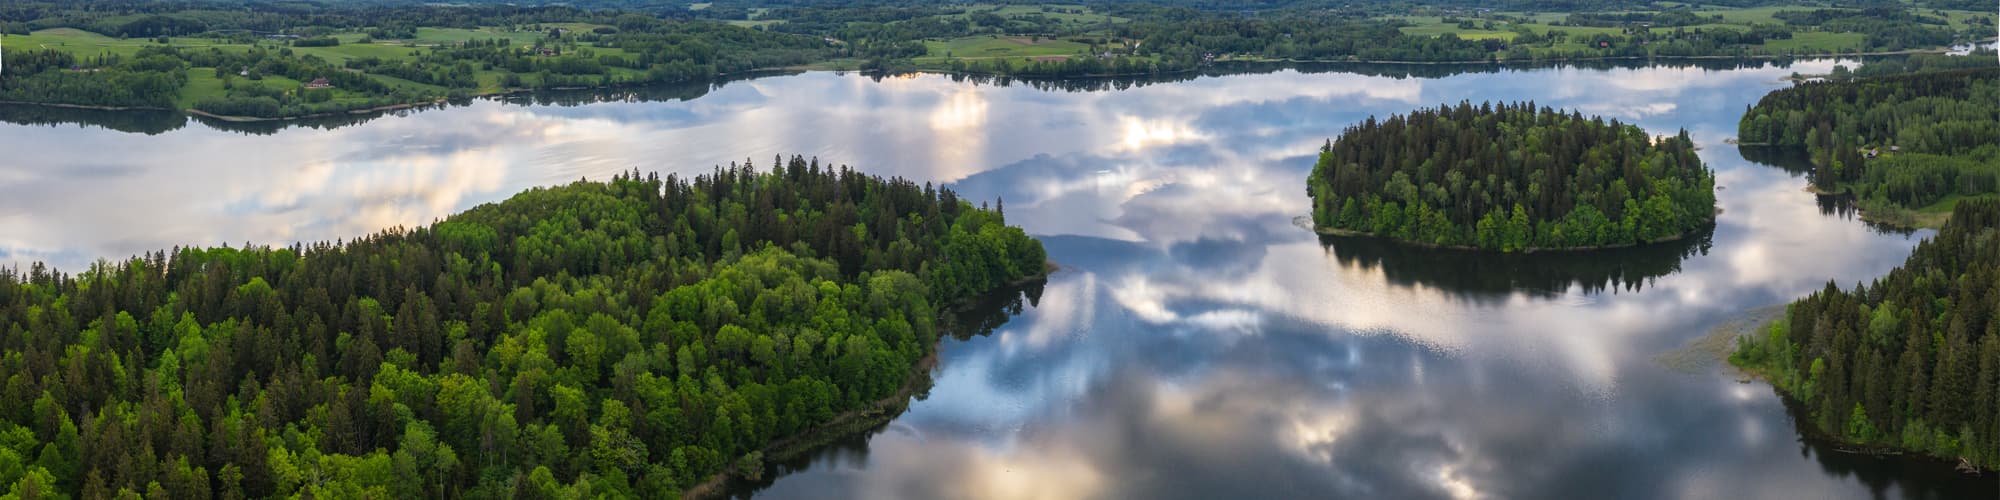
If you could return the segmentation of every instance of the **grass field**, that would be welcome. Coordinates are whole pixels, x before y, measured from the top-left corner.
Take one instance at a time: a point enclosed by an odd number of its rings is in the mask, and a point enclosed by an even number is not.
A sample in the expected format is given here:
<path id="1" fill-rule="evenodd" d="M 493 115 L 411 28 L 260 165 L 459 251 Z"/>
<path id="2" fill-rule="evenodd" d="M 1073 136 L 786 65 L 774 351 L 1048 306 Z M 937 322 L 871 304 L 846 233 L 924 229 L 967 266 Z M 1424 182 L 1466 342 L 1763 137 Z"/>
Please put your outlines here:
<path id="1" fill-rule="evenodd" d="M 13 50 L 25 50 L 31 48 L 46 48 L 59 50 L 83 57 L 112 54 L 124 57 L 134 56 L 142 47 L 162 45 L 151 39 L 120 39 L 86 31 L 68 28 L 59 28 L 36 31 L 28 35 L 8 35 L 5 43 Z M 247 50 L 248 45 L 219 43 L 214 40 L 201 38 L 177 38 L 170 38 L 167 45 L 185 48 L 221 48 L 225 50 Z"/>
<path id="2" fill-rule="evenodd" d="M 1767 40 L 1764 47 L 1774 50 L 1788 50 L 1808 52 L 1831 52 L 1862 48 L 1865 42 L 1865 34 L 1858 33 L 1796 32 L 1791 39 Z"/>
<path id="3" fill-rule="evenodd" d="M 44 47 L 72 53 L 80 57 L 92 57 L 109 53 L 130 58 L 143 47 L 161 45 L 151 39 L 119 39 L 81 30 L 62 28 L 38 31 L 30 35 L 15 35 L 6 37 L 9 50 L 26 50 L 30 47 Z M 297 54 L 317 56 L 338 65 L 350 59 L 370 56 L 392 59 L 408 57 L 410 51 L 423 49 L 398 45 L 346 43 L 333 47 L 292 47 Z M 188 108 L 206 98 L 225 96 L 228 92 L 214 68 L 187 68 L 187 81 L 175 98 L 175 107 Z M 434 30 L 424 29 L 417 40 L 434 44 L 447 41 L 502 36 L 506 33 L 477 30 Z M 261 80 L 232 78 L 235 87 L 258 86 L 287 91 L 296 90 L 302 86 L 301 82 L 278 76 L 267 76 Z M 249 50 L 253 45 L 219 43 L 209 38 L 171 38 L 168 45 L 184 48 L 219 48 L 225 50 Z M 394 87 L 441 93 L 445 88 L 372 73 L 369 77 Z M 355 102 L 368 100 L 368 96 L 334 88 L 333 97 L 334 102 Z M 484 90 L 499 90 L 500 72 L 480 75 Z M 509 38 L 532 40 L 540 35 L 536 32 L 519 32 L 525 34 Z M 624 54 L 620 49 L 592 49 L 602 53 Z M 360 34 L 350 34 L 351 39 L 360 39 Z"/>
<path id="4" fill-rule="evenodd" d="M 408 58 L 411 51 L 424 49 L 405 46 L 386 45 L 378 43 L 362 44 L 357 43 L 328 47 L 293 47 L 295 53 L 320 57 L 336 65 L 341 65 L 352 59 L 370 57 L 376 57 L 388 60 Z"/>
<path id="5" fill-rule="evenodd" d="M 227 93 L 222 79 L 217 77 L 213 68 L 192 68 L 187 70 L 188 82 L 182 89 L 175 103 L 178 108 L 190 108 L 203 99 L 211 97 L 224 97 Z M 260 86 L 278 90 L 295 90 L 301 86 L 300 82 L 287 78 L 275 76 L 268 76 L 260 80 L 251 80 L 247 78 L 234 78 L 232 85 L 237 87 Z"/>
<path id="6" fill-rule="evenodd" d="M 967 14 L 944 16 L 950 18 L 968 17 L 970 13 L 983 12 L 991 12 L 1002 17 L 1010 17 L 1022 15 L 1040 14 L 1065 23 L 1082 25 L 1123 22 L 1128 19 L 1099 13 L 1085 5 L 1056 4 L 1036 5 L 1001 5 L 975 4 L 967 7 Z M 1080 14 L 1065 12 L 1044 12 L 1041 8 L 1045 6 L 1057 10 L 1080 10 L 1084 12 Z"/>
<path id="7" fill-rule="evenodd" d="M 1446 23 L 1440 16 L 1398 16 L 1394 17 L 1414 24 L 1400 29 L 1403 33 L 1415 36 L 1436 36 L 1452 34 L 1464 39 L 1476 40 L 1493 38 L 1511 40 L 1516 36 L 1513 30 L 1523 27 L 1539 33 L 1564 32 L 1573 37 L 1601 34 L 1622 35 L 1622 28 L 1563 26 L 1552 25 L 1567 19 L 1568 13 L 1537 13 L 1531 16 L 1525 13 L 1509 12 L 1499 14 L 1530 19 L 1530 24 L 1512 24 L 1496 21 L 1493 30 L 1460 28 L 1456 23 Z M 1824 7 L 1773 6 L 1752 8 L 1725 8 L 1703 7 L 1697 9 L 1697 14 L 1704 17 L 1720 15 L 1721 19 L 1705 24 L 1675 28 L 1671 27 L 1651 28 L 1657 34 L 1679 29 L 1724 29 L 1745 30 L 1755 24 L 1785 24 L 1774 16 L 1780 12 L 1817 10 Z M 1769 40 L 1761 47 L 1773 51 L 1788 51 L 1808 53 L 1835 53 L 1864 48 L 1865 35 L 1858 33 L 1836 33 L 1797 31 L 1791 39 Z M 1952 28 L 1963 30 L 1972 18 L 1993 18 L 1993 13 L 1972 11 L 1943 11 Z M 1585 48 L 1577 43 L 1557 45 L 1557 48 Z M 1930 10 L 1920 9 L 1923 15 L 1935 15 Z M 1483 27 L 1485 19 L 1472 18 Z"/>
<path id="8" fill-rule="evenodd" d="M 517 31 L 509 29 L 495 28 L 469 29 L 449 28 L 418 28 L 416 38 L 398 41 L 408 44 L 421 46 L 455 44 L 471 40 L 508 39 L 515 45 L 531 45 L 545 35 L 545 31 Z M 574 31 L 586 31 L 598 26 L 578 23 L 542 24 L 543 29 L 552 28 L 561 28 Z"/>
<path id="9" fill-rule="evenodd" d="M 222 79 L 216 77 L 212 68 L 194 68 L 187 70 L 188 82 L 181 90 L 176 100 L 176 107 L 183 109 L 191 108 L 194 104 L 207 97 L 221 97 L 225 95 Z"/>
<path id="10" fill-rule="evenodd" d="M 730 20 L 726 23 L 737 26 L 748 28 L 753 28 L 782 23 L 782 20 Z"/>
<path id="11" fill-rule="evenodd" d="M 1777 6 L 1734 9 L 1702 10 L 1697 13 L 1702 16 L 1721 15 L 1726 23 L 1743 25 L 1758 24 L 1784 24 L 1783 21 L 1777 19 L 1773 14 L 1786 11 L 1810 11 L 1823 9 L 1819 7 Z"/>
<path id="12" fill-rule="evenodd" d="M 949 57 L 965 59 L 1060 57 L 1078 55 L 1088 51 L 1089 45 L 1061 39 L 1042 38 L 1038 41 L 1030 37 L 1007 37 L 977 36 L 940 41 L 925 41 L 928 51 L 928 58 L 943 59 Z"/>
<path id="13" fill-rule="evenodd" d="M 1404 27 L 1399 30 L 1403 33 L 1414 36 L 1439 36 L 1449 33 L 1463 39 L 1477 40 L 1490 39 L 1512 40 L 1518 34 L 1512 31 L 1473 29 L 1463 29 L 1454 24 L 1439 23 Z M 1504 23 L 1496 23 L 1496 28 L 1506 27 Z"/>

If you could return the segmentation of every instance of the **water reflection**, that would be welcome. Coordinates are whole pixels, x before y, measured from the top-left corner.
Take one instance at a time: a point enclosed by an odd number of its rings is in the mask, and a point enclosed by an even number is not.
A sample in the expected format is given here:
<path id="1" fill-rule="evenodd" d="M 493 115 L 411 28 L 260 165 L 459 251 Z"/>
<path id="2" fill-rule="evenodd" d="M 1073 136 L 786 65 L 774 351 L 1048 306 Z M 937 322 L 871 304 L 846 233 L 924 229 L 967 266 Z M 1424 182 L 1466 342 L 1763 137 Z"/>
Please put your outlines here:
<path id="1" fill-rule="evenodd" d="M 329 129 L 288 127 L 260 137 L 195 125 L 148 136 L 80 126 L 5 126 L 0 155 L 0 261 L 53 260 L 62 268 L 179 244 L 272 244 L 350 237 L 396 225 L 418 224 L 531 187 L 640 169 L 692 175 L 718 165 L 796 153 L 951 187 L 970 200 L 1005 200 L 1008 220 L 1043 238 L 1052 258 L 1066 266 L 1033 298 L 972 325 L 992 332 L 943 343 L 932 390 L 881 431 L 788 465 L 759 494 L 775 497 L 1415 497 L 1820 498 L 1982 496 L 1994 479 L 1958 476 L 1918 462 L 1830 455 L 1802 445 L 1781 402 L 1765 386 L 1740 384 L 1712 369 L 1673 369 L 1654 361 L 1746 308 L 1781 304 L 1825 285 L 1871 279 L 1900 263 L 1923 233 L 1883 233 L 1821 208 L 1798 174 L 1758 163 L 1760 154 L 1728 143 L 1741 111 L 1791 73 L 1828 72 L 1836 60 L 1780 65 L 1498 68 L 1428 74 L 1429 68 L 1275 71 L 1074 89 L 1030 83 L 980 83 L 933 75 L 879 78 L 819 72 L 735 82 L 657 99 L 591 96 L 540 103 L 483 100 Z M 1521 100 L 1608 115 L 1660 134 L 1687 129 L 1717 176 L 1722 217 L 1704 238 L 1599 257 L 1557 254 L 1472 260 L 1402 251 L 1365 241 L 1323 241 L 1291 223 L 1309 207 L 1303 186 L 1316 147 L 1359 119 L 1467 99 Z"/>
<path id="2" fill-rule="evenodd" d="M 1680 271 L 1683 258 L 1707 254 L 1712 245 L 1712 226 L 1682 239 L 1652 245 L 1588 252 L 1543 252 L 1520 254 L 1503 254 L 1421 248 L 1373 237 L 1322 235 L 1319 241 L 1339 263 L 1358 272 L 1373 272 L 1378 267 L 1391 283 L 1435 288 L 1476 298 L 1503 298 L 1518 291 L 1545 296 L 1554 296 L 1576 288 L 1584 294 L 1638 290 L 1655 279 Z"/>
<path id="3" fill-rule="evenodd" d="M 950 338 L 961 341 L 988 336 L 1021 312 L 1040 303 L 1046 284 L 1046 279 L 1035 279 L 1020 284 L 1008 286 L 946 312 L 940 327 Z M 737 478 L 728 486 L 734 496 L 745 498 L 770 486 L 774 480 L 792 472 L 805 470 L 817 464 L 836 463 L 865 463 L 870 455 L 870 444 L 876 438 L 886 434 L 909 434 L 915 432 L 913 428 L 895 423 L 885 423 L 867 431 L 838 439 L 823 448 L 802 456 L 769 461 L 760 481 Z M 917 384 L 914 401 L 928 400 L 935 383 L 927 374 L 910 383 Z"/>
<path id="4" fill-rule="evenodd" d="M 1815 168 L 1811 161 L 1810 154 L 1800 147 L 1752 146 L 1739 146 L 1743 158 L 1754 163 L 1779 168 L 1801 179 L 1801 191 L 1805 189 Z M 1856 197 L 1850 193 L 1828 193 L 1812 192 L 1814 199 L 1822 214 L 1849 220 L 1857 220 L 1880 232 L 1903 235 L 1915 234 L 1914 229 L 1889 226 L 1870 221 L 1862 221 Z"/>
<path id="5" fill-rule="evenodd" d="M 53 127 L 71 124 L 75 124 L 121 132 L 151 135 L 161 134 L 183 128 L 187 120 L 185 115 L 169 111 L 111 111 L 14 104 L 0 104 L 0 122 L 16 125 Z"/>
<path id="6" fill-rule="evenodd" d="M 1791 66 L 1793 60 L 1727 60 L 1715 59 L 1648 62 L 1635 60 L 1493 64 L 1302 63 L 1286 64 L 1226 62 L 1189 72 L 1161 75 L 1053 79 L 949 74 L 951 81 L 1001 87 L 1019 85 L 1046 91 L 1089 92 L 1125 90 L 1148 85 L 1181 83 L 1211 77 L 1293 71 L 1308 74 L 1338 73 L 1395 78 L 1439 78 L 1462 74 L 1561 68 L 1603 70 L 1672 67 L 1719 70 Z M 0 103 L 0 122 L 29 125 L 76 124 L 151 135 L 178 130 L 193 121 L 212 128 L 254 135 L 270 135 L 289 128 L 330 129 L 356 125 L 383 118 L 406 116 L 410 113 L 469 105 L 473 100 L 460 99 L 396 110 L 357 113 L 292 120 L 239 122 L 165 111 L 108 111 Z M 790 70 L 773 70 L 734 75 L 710 81 L 601 89 L 546 90 L 509 94 L 490 98 L 497 101 L 521 105 L 570 107 L 611 102 L 655 102 L 692 100 L 730 83 L 768 77 L 800 74 Z M 874 81 L 908 76 L 870 75 Z"/>

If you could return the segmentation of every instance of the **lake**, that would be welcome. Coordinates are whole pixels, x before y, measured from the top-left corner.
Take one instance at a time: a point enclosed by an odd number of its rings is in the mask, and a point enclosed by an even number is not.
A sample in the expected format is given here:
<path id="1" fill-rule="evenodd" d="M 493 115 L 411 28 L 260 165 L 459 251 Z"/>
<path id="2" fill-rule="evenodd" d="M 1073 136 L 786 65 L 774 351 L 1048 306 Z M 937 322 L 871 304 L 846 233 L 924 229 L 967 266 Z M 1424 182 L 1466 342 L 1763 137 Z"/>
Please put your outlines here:
<path id="1" fill-rule="evenodd" d="M 1004 85 L 935 75 L 879 78 L 821 72 L 643 91 L 480 100 L 386 116 L 291 124 L 223 125 L 158 115 L 0 107 L 0 263 L 47 261 L 67 271 L 172 245 L 276 245 L 345 238 L 431 221 L 527 188 L 638 170 L 697 174 L 734 161 L 768 166 L 774 156 L 795 154 L 952 187 L 970 199 L 1004 203 L 1007 219 L 1041 238 L 1061 270 L 1039 285 L 964 311 L 961 335 L 944 342 L 928 389 L 891 423 L 796 461 L 773 464 L 764 481 L 735 484 L 735 494 L 788 498 L 1248 498 L 1281 497 L 1450 498 L 1959 498 L 2000 496 L 2000 477 L 1959 475 L 1944 461 L 1846 454 L 1803 437 L 1783 399 L 1764 383 L 1741 383 L 1693 343 L 1716 328 L 1838 282 L 1844 287 L 1883 275 L 1928 233 L 1871 228 L 1840 202 L 1809 194 L 1795 154 L 1740 149 L 1731 142 L 1741 112 L 1792 73 L 1827 73 L 1834 60 L 1780 66 L 1473 68 L 1318 67 L 1139 81 Z M 1500 256 L 1409 248 L 1363 238 L 1322 238 L 1295 222 L 1309 207 L 1304 184 L 1318 146 L 1363 119 L 1465 100 L 1526 101 L 1634 123 L 1657 135 L 1687 130 L 1716 174 L 1722 213 L 1714 230 L 1680 242 L 1608 252 Z"/>

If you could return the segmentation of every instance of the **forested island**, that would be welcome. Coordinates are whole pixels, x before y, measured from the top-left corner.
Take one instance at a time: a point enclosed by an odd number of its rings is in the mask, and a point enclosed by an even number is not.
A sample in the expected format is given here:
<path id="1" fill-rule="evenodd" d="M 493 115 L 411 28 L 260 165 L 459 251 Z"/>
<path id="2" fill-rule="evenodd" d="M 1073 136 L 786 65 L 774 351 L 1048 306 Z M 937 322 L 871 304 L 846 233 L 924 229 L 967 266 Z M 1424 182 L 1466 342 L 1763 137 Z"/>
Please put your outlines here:
<path id="1" fill-rule="evenodd" d="M 1372 117 L 1325 145 L 1307 181 L 1314 224 L 1325 231 L 1369 234 L 1429 246 L 1472 248 L 1504 252 L 1629 246 L 1679 238 L 1712 224 L 1715 213 L 1714 180 L 1685 133 L 1655 138 L 1635 126 L 1536 106 L 1533 102 L 1472 105 L 1465 102 L 1378 120 Z"/>
<path id="2" fill-rule="evenodd" d="M 757 472 L 766 446 L 895 398 L 940 335 L 939 312 L 960 301 L 1046 272 L 1042 245 L 1005 221 L 999 205 L 986 210 L 943 190 L 793 158 L 762 172 L 736 165 L 691 179 L 630 173 L 610 180 L 534 189 L 421 228 L 393 229 L 355 240 L 277 248 L 180 248 L 97 265 L 73 276 L 43 268 L 0 270 L 0 406 L 0 489 L 13 498 L 494 498 L 673 497 L 732 467 Z"/>
<path id="3" fill-rule="evenodd" d="M 1917 58 L 1882 68 L 1848 72 L 1839 67 L 1832 76 L 1772 92 L 1744 113 L 1738 130 L 1741 143 L 1795 147 L 1809 151 L 1814 169 L 1810 177 L 1814 187 L 1824 192 L 1853 194 L 1866 217 L 1873 221 L 1904 227 L 1937 227 L 1961 199 L 2000 194 L 2000 73 L 1992 57 Z"/>
<path id="4" fill-rule="evenodd" d="M 1872 448 L 1916 451 L 1940 457 L 1961 459 L 1966 465 L 1988 469 L 2000 468 L 2000 200 L 1988 198 L 1959 202 L 1938 234 L 1917 246 L 1905 264 L 1869 285 L 1843 290 L 1834 284 L 1790 305 L 1782 319 L 1765 329 L 1762 336 L 1744 336 L 1729 361 L 1764 377 L 1807 409 L 1803 424 L 1837 440 Z"/>
<path id="5" fill-rule="evenodd" d="M 1278 0 L 1248 4 L 1182 0 L 1056 4 L 1011 1 L 959 4 L 898 0 L 865 3 L 761 0 L 684 3 L 651 0 L 438 3 L 393 0 L 319 3 L 252 0 L 24 0 L 0 6 L 7 72 L 0 80 L 0 100 L 73 106 L 184 110 L 238 121 L 367 112 L 533 89 L 599 88 L 700 81 L 773 69 L 843 69 L 886 73 L 916 71 L 1054 78 L 1153 75 L 1189 72 L 1224 62 L 1375 61 L 1420 62 L 1504 62 L 1703 57 L 1779 57 L 1926 50 L 1991 37 L 1992 13 L 1945 0 L 1851 8 L 1741 4 L 1693 7 L 1630 1 L 1374 4 L 1334 6 L 1303 0 Z"/>

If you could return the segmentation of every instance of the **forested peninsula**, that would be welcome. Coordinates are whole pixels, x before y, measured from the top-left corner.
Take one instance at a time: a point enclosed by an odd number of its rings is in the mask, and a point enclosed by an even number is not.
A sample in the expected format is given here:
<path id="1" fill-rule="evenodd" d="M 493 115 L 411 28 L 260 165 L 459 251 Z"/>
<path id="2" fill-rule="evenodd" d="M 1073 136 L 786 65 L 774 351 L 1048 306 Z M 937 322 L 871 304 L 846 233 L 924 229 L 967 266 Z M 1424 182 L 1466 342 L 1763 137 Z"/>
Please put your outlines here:
<path id="1" fill-rule="evenodd" d="M 1836 439 L 1865 447 L 1916 451 L 1940 457 L 1961 459 L 1967 465 L 1989 469 L 2000 468 L 2000 200 L 1988 198 L 1959 202 L 1938 234 L 1918 246 L 1905 264 L 1869 285 L 1843 290 L 1834 284 L 1790 305 L 1784 317 L 1757 336 L 1741 338 L 1730 362 L 1760 374 L 1807 409 L 1804 424 Z"/>
<path id="2" fill-rule="evenodd" d="M 1903 227 L 1938 226 L 1961 199 L 2000 194 L 2000 68 L 1992 67 L 1992 57 L 1960 58 L 1949 65 L 1974 64 L 1987 67 L 1854 77 L 1838 72 L 1830 79 L 1808 82 L 1769 93 L 1743 115 L 1739 129 L 1740 142 L 1806 148 L 1814 166 L 1811 183 L 1820 191 L 1853 193 L 1867 219 Z"/>
<path id="3" fill-rule="evenodd" d="M 1427 246 L 1471 248 L 1507 252 L 1628 246 L 1678 238 L 1712 224 L 1715 212 L 1714 181 L 1684 130 L 1676 136 L 1652 137 L 1638 127 L 1524 103 L 1478 104 L 1464 102 L 1378 120 L 1372 117 L 1325 145 L 1307 181 L 1315 225 L 1324 231 L 1369 234 Z"/>
<path id="4" fill-rule="evenodd" d="M 350 241 L 271 248 L 180 248 L 97 265 L 74 276 L 42 268 L 0 271 L 0 400 L 15 402 L 0 408 L 0 489 L 22 498 L 499 498 L 671 498 L 733 466 L 757 468 L 761 450 L 897 393 L 938 339 L 943 307 L 1046 272 L 1042 245 L 1005 221 L 1000 207 L 978 208 L 949 191 L 793 158 L 762 172 L 736 165 L 691 179 L 638 174 L 527 191 L 415 229 L 394 229 Z"/>

